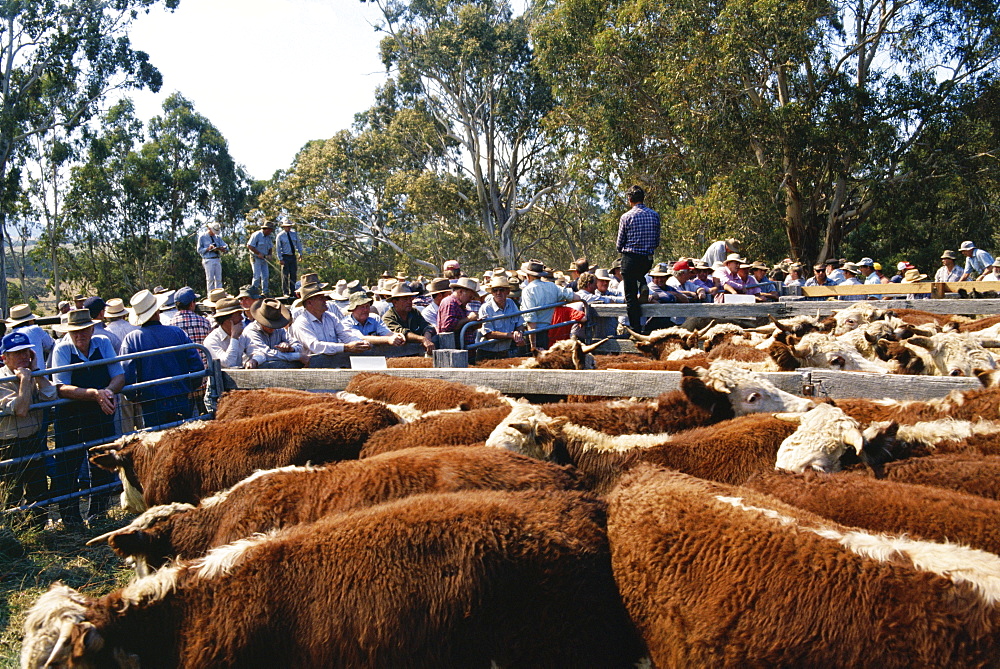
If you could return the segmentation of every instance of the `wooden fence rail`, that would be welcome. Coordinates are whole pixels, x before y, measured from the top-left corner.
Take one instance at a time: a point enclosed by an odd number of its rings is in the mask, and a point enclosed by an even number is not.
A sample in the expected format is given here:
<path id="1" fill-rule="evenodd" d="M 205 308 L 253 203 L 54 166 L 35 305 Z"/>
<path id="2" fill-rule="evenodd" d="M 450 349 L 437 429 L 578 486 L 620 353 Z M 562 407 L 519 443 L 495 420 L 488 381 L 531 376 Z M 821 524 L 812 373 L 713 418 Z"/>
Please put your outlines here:
<path id="1" fill-rule="evenodd" d="M 523 370 L 423 368 L 380 370 L 380 373 L 409 378 L 432 378 L 494 388 L 506 394 L 585 395 L 616 397 L 654 397 L 679 387 L 681 374 L 675 372 L 595 370 L 582 372 L 569 370 Z M 809 369 L 792 372 L 766 373 L 762 375 L 783 390 L 797 394 L 813 394 L 817 396 L 887 398 L 902 400 L 918 400 L 944 396 L 953 390 L 968 390 L 982 387 L 977 379 L 967 378 L 889 375 Z M 225 389 L 283 387 L 303 390 L 332 392 L 344 390 L 357 370 L 223 370 Z"/>

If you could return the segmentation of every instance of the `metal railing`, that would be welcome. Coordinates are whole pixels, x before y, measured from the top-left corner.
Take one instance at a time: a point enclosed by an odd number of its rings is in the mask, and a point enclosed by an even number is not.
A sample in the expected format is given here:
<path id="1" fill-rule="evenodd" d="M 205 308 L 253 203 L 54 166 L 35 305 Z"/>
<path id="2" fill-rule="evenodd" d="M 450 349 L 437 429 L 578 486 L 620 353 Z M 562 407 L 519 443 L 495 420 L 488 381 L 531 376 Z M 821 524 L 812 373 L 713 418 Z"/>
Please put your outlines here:
<path id="1" fill-rule="evenodd" d="M 209 361 L 209 366 L 203 370 L 126 385 L 118 394 L 125 394 L 171 383 L 202 378 L 209 378 L 206 399 L 209 406 L 214 407 L 223 388 L 223 380 L 219 363 L 211 357 L 210 351 L 202 344 L 189 343 L 180 345 L 128 354 L 106 359 L 82 362 L 33 372 L 31 377 L 48 376 L 61 372 L 67 372 L 125 361 L 173 353 L 191 349 L 199 350 Z M 213 414 L 208 412 L 177 421 L 156 425 L 147 425 L 141 430 L 130 431 L 57 448 L 45 448 L 35 453 L 19 457 L 0 460 L 0 474 L 13 468 L 40 459 L 46 459 L 112 442 L 124 436 L 151 429 L 161 430 L 195 420 L 211 419 Z M 105 492 L 114 492 L 123 489 L 119 481 L 41 500 L 4 510 L 4 512 L 20 511 Z M 81 401 L 61 398 L 31 404 L 29 411 L 44 410 Z M 47 418 L 42 427 L 47 432 L 51 422 Z M 49 434 L 32 437 L 47 441 Z M 135 402 L 135 408 L 139 412 L 139 403 Z"/>
<path id="2" fill-rule="evenodd" d="M 567 304 L 566 301 L 524 310 L 469 322 L 462 327 L 457 338 L 456 347 L 460 349 L 472 350 L 497 341 L 495 340 L 483 340 L 466 346 L 464 343 L 467 330 L 471 327 L 479 328 L 484 323 L 510 318 L 519 315 L 552 309 Z M 546 325 L 534 329 L 524 330 L 525 335 L 546 331 L 583 322 L 579 320 L 570 320 L 559 323 Z"/>

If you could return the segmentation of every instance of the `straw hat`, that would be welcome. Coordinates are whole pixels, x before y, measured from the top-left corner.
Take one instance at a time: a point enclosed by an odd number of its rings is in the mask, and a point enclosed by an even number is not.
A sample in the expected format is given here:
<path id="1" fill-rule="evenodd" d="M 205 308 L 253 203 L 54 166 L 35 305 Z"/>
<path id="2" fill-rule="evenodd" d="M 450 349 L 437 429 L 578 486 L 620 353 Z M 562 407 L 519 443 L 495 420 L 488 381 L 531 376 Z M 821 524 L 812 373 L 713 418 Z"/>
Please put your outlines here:
<path id="1" fill-rule="evenodd" d="M 411 291 L 408 284 L 402 283 L 398 283 L 387 297 L 388 300 L 393 300 L 397 298 L 412 297 L 416 297 L 417 293 Z"/>
<path id="2" fill-rule="evenodd" d="M 595 277 L 599 280 L 609 281 L 613 279 L 612 275 L 610 274 L 609 270 L 602 268 L 598 268 L 594 273 Z"/>
<path id="3" fill-rule="evenodd" d="M 7 325 L 12 327 L 38 318 L 32 311 L 29 305 L 25 304 L 18 304 L 11 308 L 9 317 L 6 321 Z"/>
<path id="4" fill-rule="evenodd" d="M 670 276 L 670 269 L 668 263 L 658 263 L 649 273 L 650 276 Z"/>
<path id="5" fill-rule="evenodd" d="M 274 329 L 278 329 L 286 326 L 291 320 L 291 313 L 287 306 L 275 299 L 261 299 L 254 303 L 250 308 L 250 314 L 259 325 Z"/>
<path id="6" fill-rule="evenodd" d="M 89 309 L 79 309 L 70 311 L 66 315 L 66 321 L 53 326 L 53 330 L 60 333 L 64 333 L 82 330 L 99 324 L 102 322 L 92 319 Z"/>
<path id="7" fill-rule="evenodd" d="M 214 315 L 216 318 L 231 315 L 238 312 L 242 312 L 242 308 L 238 300 L 233 297 L 226 296 L 215 302 L 214 306 L 215 310 Z"/>
<path id="8" fill-rule="evenodd" d="M 107 301 L 105 312 L 105 318 L 112 319 L 123 318 L 128 315 L 128 311 L 125 307 L 123 301 L 119 298 L 114 298 Z"/>
<path id="9" fill-rule="evenodd" d="M 129 322 L 136 326 L 140 326 L 149 320 L 152 316 L 158 312 L 160 307 L 159 302 L 156 296 L 148 290 L 142 290 L 132 296 L 130 303 L 129 316 Z"/>
<path id="10" fill-rule="evenodd" d="M 918 269 L 908 269 L 904 274 L 901 283 L 914 283 L 919 282 L 927 278 L 927 275 L 920 273 Z"/>
<path id="11" fill-rule="evenodd" d="M 474 293 L 478 294 L 479 290 L 479 283 L 475 279 L 468 277 L 460 277 L 452 286 L 452 288 L 463 288 L 471 291 Z"/>
<path id="12" fill-rule="evenodd" d="M 273 229 L 274 227 L 272 223 L 268 221 L 264 221 L 260 226 L 261 231 L 262 230 L 267 229 Z"/>
<path id="13" fill-rule="evenodd" d="M 430 283 L 427 290 L 428 295 L 432 295 L 451 291 L 451 284 L 449 279 L 445 278 L 435 278 Z"/>
<path id="14" fill-rule="evenodd" d="M 508 279 L 503 275 L 494 275 L 491 280 L 488 286 L 489 290 L 491 291 L 498 288 L 502 288 L 511 289 L 512 287 Z"/>
<path id="15" fill-rule="evenodd" d="M 299 280 L 300 287 L 312 284 L 320 284 L 321 288 L 325 289 L 329 287 L 330 284 L 320 281 L 317 273 L 307 273 L 301 275 Z"/>
<path id="16" fill-rule="evenodd" d="M 849 272 L 855 275 L 860 274 L 860 269 L 858 265 L 854 263 L 848 262 L 844 263 L 841 269 L 846 272 Z"/>
<path id="17" fill-rule="evenodd" d="M 956 261 L 958 260 L 958 254 L 951 250 L 946 250 L 941 254 L 941 259 L 950 259 Z"/>
<path id="18" fill-rule="evenodd" d="M 741 265 L 747 262 L 745 258 L 741 257 L 739 253 L 729 253 L 726 257 L 724 264 L 735 261 L 740 263 Z"/>
<path id="19" fill-rule="evenodd" d="M 215 308 L 218 301 L 230 297 L 225 289 L 219 288 L 210 291 L 208 297 L 201 302 L 203 305 L 211 308 Z"/>

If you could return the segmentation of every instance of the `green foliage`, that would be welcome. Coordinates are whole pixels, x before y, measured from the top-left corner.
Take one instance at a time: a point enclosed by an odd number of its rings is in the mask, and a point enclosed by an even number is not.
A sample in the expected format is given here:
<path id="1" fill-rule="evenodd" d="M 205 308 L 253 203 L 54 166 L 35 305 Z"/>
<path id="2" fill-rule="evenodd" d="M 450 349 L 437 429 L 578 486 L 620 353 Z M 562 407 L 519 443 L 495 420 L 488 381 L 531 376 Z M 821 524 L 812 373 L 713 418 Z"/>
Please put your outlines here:
<path id="1" fill-rule="evenodd" d="M 535 3 L 540 18 L 534 29 L 539 64 L 552 83 L 561 105 L 547 119 L 550 127 L 584 135 L 583 154 L 611 174 L 611 183 L 642 182 L 662 212 L 679 208 L 677 216 L 697 233 L 704 215 L 692 215 L 708 197 L 716 203 L 739 208 L 713 217 L 734 224 L 747 217 L 766 226 L 752 228 L 772 242 L 776 203 L 792 256 L 808 260 L 837 252 L 848 238 L 870 222 L 880 207 L 896 209 L 895 199 L 930 192 L 914 186 L 935 174 L 934 125 L 955 120 L 964 113 L 963 101 L 996 71 L 1000 48 L 1000 9 L 995 1 L 961 4 L 911 0 L 888 5 L 830 4 L 822 0 L 763 0 L 655 2 L 648 0 L 553 0 Z M 753 173 L 753 193 L 740 186 Z"/>

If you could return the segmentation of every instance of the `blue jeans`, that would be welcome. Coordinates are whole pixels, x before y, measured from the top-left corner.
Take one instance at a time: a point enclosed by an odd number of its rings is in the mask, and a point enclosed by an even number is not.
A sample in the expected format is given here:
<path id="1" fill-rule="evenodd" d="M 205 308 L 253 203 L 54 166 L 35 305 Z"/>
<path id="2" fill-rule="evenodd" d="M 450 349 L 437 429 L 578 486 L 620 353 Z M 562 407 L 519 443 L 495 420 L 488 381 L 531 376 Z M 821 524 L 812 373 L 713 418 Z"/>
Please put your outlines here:
<path id="1" fill-rule="evenodd" d="M 252 260 L 253 275 L 252 284 L 257 287 L 264 296 L 268 293 L 269 271 L 269 267 L 266 260 L 254 257 Z"/>

